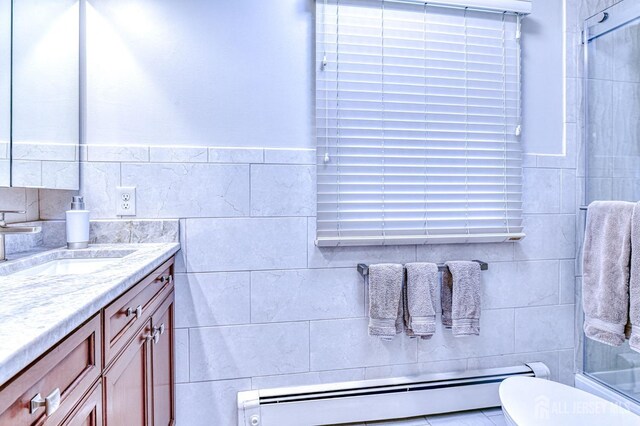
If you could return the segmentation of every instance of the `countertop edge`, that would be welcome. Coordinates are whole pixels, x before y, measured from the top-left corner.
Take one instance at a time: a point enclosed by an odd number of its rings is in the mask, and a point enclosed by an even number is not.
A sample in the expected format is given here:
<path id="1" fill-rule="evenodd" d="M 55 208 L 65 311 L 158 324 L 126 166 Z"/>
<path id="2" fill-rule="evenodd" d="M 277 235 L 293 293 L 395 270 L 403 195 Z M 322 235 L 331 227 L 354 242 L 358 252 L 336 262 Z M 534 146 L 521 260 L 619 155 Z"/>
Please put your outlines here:
<path id="1" fill-rule="evenodd" d="M 103 308 L 113 301 L 147 276 L 178 252 L 181 248 L 179 243 L 167 243 L 170 247 L 132 274 L 122 279 L 110 289 L 90 300 L 81 308 L 77 310 L 72 314 L 62 319 L 52 326 L 45 332 L 31 340 L 28 344 L 18 348 L 0 364 L 0 388 L 8 382 L 72 332 L 89 320 Z"/>

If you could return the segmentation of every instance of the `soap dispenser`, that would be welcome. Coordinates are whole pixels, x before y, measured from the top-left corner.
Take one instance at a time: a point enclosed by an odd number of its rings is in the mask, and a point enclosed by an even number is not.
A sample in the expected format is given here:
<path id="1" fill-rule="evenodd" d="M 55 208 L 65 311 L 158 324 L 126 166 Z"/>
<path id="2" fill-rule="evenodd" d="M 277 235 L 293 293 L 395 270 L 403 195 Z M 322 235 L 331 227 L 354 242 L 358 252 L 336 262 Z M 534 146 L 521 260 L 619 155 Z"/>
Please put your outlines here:
<path id="1" fill-rule="evenodd" d="M 66 211 L 66 225 L 67 247 L 69 249 L 82 249 L 88 247 L 89 239 L 89 211 L 85 209 L 85 204 L 82 196 L 73 196 L 70 210 Z"/>

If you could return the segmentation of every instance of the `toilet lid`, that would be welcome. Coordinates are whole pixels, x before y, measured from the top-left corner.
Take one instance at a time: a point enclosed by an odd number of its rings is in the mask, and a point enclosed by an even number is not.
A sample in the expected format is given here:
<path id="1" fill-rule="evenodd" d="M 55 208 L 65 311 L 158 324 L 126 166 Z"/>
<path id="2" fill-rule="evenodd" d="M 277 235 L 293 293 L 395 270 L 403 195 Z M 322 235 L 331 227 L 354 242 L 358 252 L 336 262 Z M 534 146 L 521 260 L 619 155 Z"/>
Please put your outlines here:
<path id="1" fill-rule="evenodd" d="M 512 377 L 503 381 L 498 389 L 503 409 L 517 426 L 544 425 L 581 426 L 600 425 L 613 426 L 640 425 L 640 417 L 619 406 L 587 392 L 552 381 L 529 377 Z"/>

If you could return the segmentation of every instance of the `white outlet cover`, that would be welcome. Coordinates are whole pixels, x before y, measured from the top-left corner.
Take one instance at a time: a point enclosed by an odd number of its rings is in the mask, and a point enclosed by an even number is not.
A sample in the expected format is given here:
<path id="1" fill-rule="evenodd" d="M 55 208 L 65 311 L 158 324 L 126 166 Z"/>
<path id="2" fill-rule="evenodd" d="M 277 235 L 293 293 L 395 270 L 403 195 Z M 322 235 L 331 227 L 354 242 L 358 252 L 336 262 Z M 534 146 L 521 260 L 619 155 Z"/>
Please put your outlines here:
<path id="1" fill-rule="evenodd" d="M 116 208 L 116 214 L 120 216 L 136 216 L 136 187 L 117 187 Z"/>

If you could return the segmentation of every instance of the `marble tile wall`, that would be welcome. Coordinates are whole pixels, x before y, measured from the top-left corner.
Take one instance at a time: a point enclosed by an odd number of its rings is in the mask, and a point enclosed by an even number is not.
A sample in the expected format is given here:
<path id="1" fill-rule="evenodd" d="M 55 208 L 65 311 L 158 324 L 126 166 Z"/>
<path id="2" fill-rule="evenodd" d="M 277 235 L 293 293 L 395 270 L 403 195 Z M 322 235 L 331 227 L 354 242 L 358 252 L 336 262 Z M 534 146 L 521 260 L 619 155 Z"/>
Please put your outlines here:
<path id="1" fill-rule="evenodd" d="M 115 188 L 119 185 L 137 186 L 138 217 L 180 219 L 182 244 L 176 286 L 178 418 L 196 425 L 215 418 L 220 425 L 235 417 L 235 392 L 246 389 L 340 381 L 510 365 L 539 359 L 550 366 L 554 379 L 569 383 L 573 381 L 575 224 L 576 192 L 575 161 L 565 159 L 552 165 L 530 162 L 525 169 L 525 222 L 527 238 L 519 243 L 419 246 L 324 248 L 315 247 L 315 156 L 313 150 L 204 148 L 192 147 L 103 149 L 92 161 L 90 145 L 88 161 L 82 163 L 82 190 L 94 219 L 115 217 Z M 359 262 L 405 262 L 423 260 L 439 262 L 456 258 L 489 260 L 491 268 L 483 274 L 482 336 L 458 339 L 440 327 L 432 341 L 416 341 L 401 336 L 387 343 L 367 336 L 367 290 L 354 267 Z M 43 219 L 56 219 L 70 194 L 58 191 L 40 191 L 40 214 Z M 208 404 L 209 416 L 193 418 L 203 390 L 218 396 L 214 405 Z"/>
<path id="2" fill-rule="evenodd" d="M 16 214 L 6 214 L 6 220 L 8 223 L 21 222 L 37 220 L 39 217 L 39 196 L 38 189 L 12 188 L 8 188 L 0 187 L 0 210 L 22 211 L 26 213 Z"/>
<path id="3" fill-rule="evenodd" d="M 77 189 L 79 176 L 79 146 L 75 144 L 38 143 L 22 142 L 13 142 L 12 147 L 12 165 L 13 185 L 19 187 L 40 187 L 45 186 L 58 189 Z"/>

